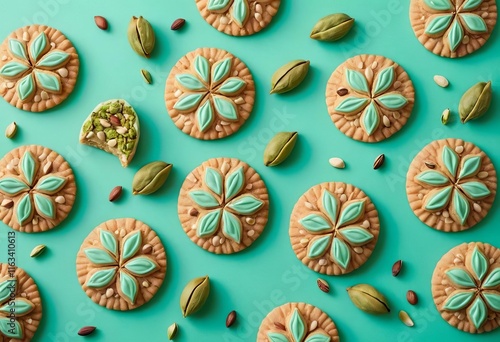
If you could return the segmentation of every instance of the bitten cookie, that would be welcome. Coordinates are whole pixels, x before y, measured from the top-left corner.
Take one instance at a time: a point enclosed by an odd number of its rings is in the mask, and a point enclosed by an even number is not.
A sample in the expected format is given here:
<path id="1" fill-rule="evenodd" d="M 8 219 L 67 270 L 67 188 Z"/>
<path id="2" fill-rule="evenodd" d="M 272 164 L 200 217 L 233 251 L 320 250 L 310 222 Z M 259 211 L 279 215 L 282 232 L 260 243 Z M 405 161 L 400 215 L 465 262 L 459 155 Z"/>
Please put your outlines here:
<path id="1" fill-rule="evenodd" d="M 214 48 L 201 48 L 189 53 L 178 61 L 171 71 L 166 83 L 165 96 L 166 106 L 169 114 L 177 127 L 185 133 L 199 139 L 207 140 L 220 139 L 235 133 L 248 118 L 252 112 L 255 96 L 255 88 L 253 79 L 249 70 L 241 60 L 226 51 Z"/>
<path id="2" fill-rule="evenodd" d="M 125 311 L 134 309 L 148 302 L 156 293 L 163 282 L 165 276 L 167 261 L 164 248 L 159 238 L 151 228 L 142 222 L 131 218 L 122 218 L 106 221 L 95 228 L 84 241 L 78 253 L 76 263 L 78 280 L 86 293 L 94 302 L 109 309 Z"/>
<path id="3" fill-rule="evenodd" d="M 405 70 L 396 63 L 385 57 L 373 55 L 359 55 L 347 60 L 334 71 L 328 82 L 326 92 L 326 101 L 329 113 L 333 122 L 342 133 L 356 140 L 367 142 L 377 142 L 390 137 L 404 126 L 410 117 L 415 101 L 415 93 L 413 84 Z"/>
<path id="4" fill-rule="evenodd" d="M 195 0 L 200 13 L 205 20 L 216 29 L 229 35 L 238 36 L 245 36 L 254 34 L 260 31 L 268 25 L 269 25 L 279 8 L 281 0 Z"/>
<path id="5" fill-rule="evenodd" d="M 40 25 L 30 25 L 16 30 L 9 35 L 0 46 L 0 93 L 11 105 L 27 111 L 38 112 L 44 111 L 57 105 L 66 99 L 73 90 L 78 76 L 79 68 L 79 59 L 76 51 L 71 42 L 59 31 L 51 27 Z"/>
<path id="6" fill-rule="evenodd" d="M 495 26 L 497 19 L 497 9 L 496 0 L 412 0 L 410 6 L 410 18 L 412 27 L 415 34 L 424 47 L 435 54 L 452 58 L 461 57 L 471 53 L 482 47 L 489 38 Z"/>
<path id="7" fill-rule="evenodd" d="M 336 326 L 329 316 L 317 307 L 304 303 L 287 303 L 272 310 L 264 319 L 260 326 L 257 338 L 257 342 L 273 342 L 277 341 L 282 342 L 339 342 L 340 340 Z"/>
<path id="8" fill-rule="evenodd" d="M 178 198 L 178 212 L 180 221 L 184 230 L 190 239 L 199 246 L 210 252 L 218 254 L 231 254 L 242 250 L 250 246 L 260 235 L 264 229 L 268 220 L 269 204 L 268 192 L 264 183 L 256 171 L 247 164 L 237 159 L 223 158 L 214 158 L 203 163 L 189 174 L 183 184 Z"/>
<path id="9" fill-rule="evenodd" d="M 500 250 L 496 247 L 478 242 L 471 242 L 462 244 L 452 249 L 442 257 L 437 264 L 432 277 L 432 293 L 435 305 L 443 318 L 451 325 L 466 332 L 473 333 L 489 332 L 497 328 L 500 324 Z"/>
<path id="10" fill-rule="evenodd" d="M 46 231 L 52 229 L 58 225 L 67 217 L 73 206 L 77 190 L 72 169 L 62 156 L 46 147 L 33 145 L 16 148 L 5 155 L 0 161 L 0 219 L 12 228 L 21 232 L 34 233 Z"/>
<path id="11" fill-rule="evenodd" d="M 329 275 L 339 275 L 349 273 L 358 268 L 366 262 L 372 253 L 378 239 L 380 226 L 377 210 L 367 195 L 362 191 L 352 185 L 339 182 L 330 182 L 314 186 L 301 196 L 295 206 L 291 215 L 289 233 L 292 247 L 299 260 L 311 269 L 317 272 Z"/>
<path id="12" fill-rule="evenodd" d="M 42 318 L 42 307 L 41 298 L 37 286 L 32 278 L 22 269 L 18 267 L 12 267 L 7 264 L 2 263 L 0 266 L 0 341 L 6 341 L 27 342 L 32 340 Z M 9 304 L 14 302 L 15 305 Z"/>
<path id="13" fill-rule="evenodd" d="M 490 159 L 484 152 L 474 145 L 459 139 L 445 139 L 431 142 L 415 157 L 410 166 L 407 176 L 406 188 L 408 200 L 413 211 L 420 220 L 430 227 L 447 232 L 457 232 L 471 228 L 483 219 L 489 211 L 495 198 L 497 186 L 497 178 L 495 169 Z"/>

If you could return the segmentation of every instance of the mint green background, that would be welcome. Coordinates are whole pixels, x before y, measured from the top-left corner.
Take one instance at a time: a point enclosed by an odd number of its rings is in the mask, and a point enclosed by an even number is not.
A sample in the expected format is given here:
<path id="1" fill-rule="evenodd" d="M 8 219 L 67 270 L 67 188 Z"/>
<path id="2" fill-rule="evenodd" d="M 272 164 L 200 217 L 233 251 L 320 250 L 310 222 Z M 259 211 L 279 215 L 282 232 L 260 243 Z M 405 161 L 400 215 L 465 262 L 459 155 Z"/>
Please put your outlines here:
<path id="1" fill-rule="evenodd" d="M 193 0 L 104 1 L 42 0 L 38 1 L 3 1 L 0 37 L 5 37 L 14 29 L 32 23 L 48 24 L 64 32 L 78 50 L 81 60 L 80 76 L 74 93 L 61 105 L 43 114 L 23 112 L 0 100 L 0 128 L 15 120 L 21 129 L 14 140 L 0 138 L 0 155 L 22 144 L 40 144 L 55 149 L 71 163 L 77 179 L 78 195 L 73 211 L 60 227 L 48 233 L 32 235 L 17 234 L 17 263 L 36 280 L 43 298 L 43 319 L 35 341 L 77 341 L 76 331 L 83 325 L 96 325 L 99 331 L 89 341 L 166 341 L 166 329 L 174 321 L 180 325 L 177 341 L 255 341 L 260 320 L 274 307 L 290 301 L 303 301 L 319 306 L 337 323 L 342 341 L 497 341 L 500 337 L 500 330 L 480 336 L 470 336 L 451 327 L 438 315 L 431 298 L 430 279 L 436 262 L 449 249 L 465 241 L 484 241 L 500 247 L 498 199 L 485 220 L 469 231 L 457 234 L 445 234 L 426 227 L 414 216 L 406 200 L 405 177 L 409 163 L 418 151 L 430 141 L 447 137 L 459 137 L 477 144 L 490 156 L 496 166 L 500 167 L 498 128 L 500 124 L 498 93 L 500 86 L 499 29 L 495 30 L 486 46 L 471 56 L 457 60 L 443 59 L 428 52 L 415 38 L 408 19 L 408 0 L 358 1 L 284 0 L 277 16 L 267 29 L 253 37 L 235 38 L 219 33 L 201 18 Z M 204 251 L 191 242 L 180 227 L 176 210 L 177 197 L 185 174 L 210 157 L 239 157 L 258 171 L 268 185 L 271 203 L 269 222 L 264 233 L 250 249 L 236 255 L 216 256 Z M 332 289 L 331 294 L 324 294 L 316 288 L 317 275 L 298 261 L 290 246 L 288 235 L 288 220 L 295 201 L 310 187 L 323 181 L 344 181 L 360 187 L 370 196 L 380 213 L 381 235 L 372 257 L 361 269 L 343 277 L 327 277 Z M 221 141 L 207 142 L 195 140 L 179 131 L 167 115 L 163 98 L 165 80 L 171 67 L 187 52 L 205 46 L 227 49 L 246 62 L 254 76 L 257 89 L 256 105 L 251 117 L 238 133 Z M 109 311 L 93 303 L 81 289 L 76 277 L 75 258 L 81 242 L 94 227 L 107 219 L 129 216 L 142 220 L 156 230 L 167 250 L 168 268 L 164 284 L 151 302 L 132 312 Z M 360 53 L 382 54 L 400 63 L 410 75 L 415 85 L 417 100 L 413 115 L 403 130 L 385 142 L 371 145 L 351 140 L 337 130 L 327 114 L 324 97 L 326 83 L 333 70 L 346 59 Z M 97 103 L 117 96 L 128 100 L 140 115 L 142 130 L 141 142 L 132 165 L 124 170 L 114 157 L 94 148 L 78 145 L 78 131 L 84 119 Z M 455 114 L 461 94 L 477 81 L 492 80 L 495 96 L 492 107 L 484 118 L 462 126 L 454 114 L 451 124 L 444 126 L 440 123 L 440 113 L 448 106 Z M 165 186 L 155 195 L 134 198 L 130 192 L 132 176 L 139 167 L 153 160 L 163 160 L 174 164 L 174 169 Z M 292 93 L 281 96 L 268 96 L 270 77 L 277 68 L 291 59 L 311 59 L 311 70 L 303 85 Z M 320 17 L 337 12 L 346 12 L 357 20 L 355 28 L 341 43 L 322 43 L 309 39 L 310 29 Z M 371 283 L 388 296 L 392 309 L 391 314 L 379 317 L 360 312 L 349 300 L 344 288 L 359 283 Z M 126 29 L 131 15 L 143 15 L 153 24 L 157 37 L 156 49 L 150 61 L 137 56 L 127 44 Z M 210 298 L 201 312 L 186 319 L 182 318 L 178 302 L 183 287 L 191 278 L 209 274 L 213 285 Z M 300 135 L 298 145 L 287 162 L 276 168 L 264 168 L 261 156 L 267 142 L 275 132 L 297 130 Z M 125 187 L 124 197 L 117 203 L 107 202 L 109 190 L 119 184 Z M 401 308 L 408 311 L 417 325 L 407 329 L 396 316 Z M 111 28 L 105 33 L 94 26 L 93 15 L 106 16 Z M 437 87 L 431 78 L 434 74 L 446 75 L 452 84 L 447 90 Z M 0 260 L 6 261 L 6 238 L 9 228 L 3 225 L 0 236 Z M 29 258 L 30 249 L 41 243 L 48 245 L 48 251 L 38 259 Z M 238 322 L 232 329 L 225 329 L 226 314 L 233 309 L 239 313 Z M 414 289 L 420 297 L 419 305 L 412 307 L 405 301 L 405 292 Z M 342 157 L 348 166 L 343 170 L 333 169 L 327 162 L 333 156 Z M 170 31 L 170 25 L 177 17 L 185 17 L 188 23 L 180 32 Z M 391 266 L 398 259 L 404 259 L 404 271 L 396 278 L 391 276 Z M 387 156 L 385 166 L 377 171 L 372 170 L 373 159 L 382 152 Z M 155 78 L 153 85 L 145 85 L 139 73 L 140 68 L 147 68 Z"/>

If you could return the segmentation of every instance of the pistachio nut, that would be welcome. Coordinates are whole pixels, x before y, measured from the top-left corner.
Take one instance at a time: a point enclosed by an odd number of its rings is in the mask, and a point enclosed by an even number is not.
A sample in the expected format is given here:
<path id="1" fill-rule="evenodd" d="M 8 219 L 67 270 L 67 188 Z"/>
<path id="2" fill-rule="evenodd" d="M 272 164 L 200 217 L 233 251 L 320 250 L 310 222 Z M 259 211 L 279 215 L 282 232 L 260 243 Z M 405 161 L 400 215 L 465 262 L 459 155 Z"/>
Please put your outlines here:
<path id="1" fill-rule="evenodd" d="M 155 44 L 155 35 L 152 27 L 150 23 L 145 19 L 141 16 L 137 18 L 138 17 L 133 16 L 129 24 L 128 31 L 128 39 L 131 46 L 135 52 L 144 57 L 149 58 L 154 48 Z"/>
<path id="2" fill-rule="evenodd" d="M 193 279 L 186 285 L 181 295 L 180 302 L 180 306 L 183 316 L 186 317 L 193 313 L 197 311 L 203 306 L 205 302 L 208 297 L 210 290 L 210 283 L 209 278 L 210 277 L 206 276 Z"/>
<path id="3" fill-rule="evenodd" d="M 34 247 L 30 254 L 30 257 L 36 257 L 40 255 L 45 251 L 46 247 L 46 246 L 42 244 Z"/>
<path id="4" fill-rule="evenodd" d="M 386 299 L 380 292 L 370 285 L 366 284 L 359 284 L 354 286 L 347 289 L 348 294 L 354 305 L 363 311 L 373 314 L 381 314 L 390 312 L 390 310 Z"/>
<path id="5" fill-rule="evenodd" d="M 271 94 L 276 93 L 284 93 L 290 91 L 298 86 L 305 78 L 308 72 L 309 68 L 310 62 L 305 60 L 295 60 L 286 64 L 280 68 L 273 74 L 271 82 Z"/>
<path id="6" fill-rule="evenodd" d="M 336 41 L 340 39 L 346 35 L 350 31 L 354 24 L 355 20 L 346 14 L 342 13 L 335 13 L 327 16 L 319 20 L 313 28 L 310 35 L 312 39 L 323 41 Z"/>
<path id="7" fill-rule="evenodd" d="M 449 109 L 445 109 L 442 114 L 441 119 L 442 124 L 445 125 L 449 122 L 450 115 L 451 113 Z"/>
<path id="8" fill-rule="evenodd" d="M 17 132 L 17 126 L 16 122 L 12 122 L 12 123 L 8 125 L 5 131 L 5 136 L 10 139 L 14 138 Z"/>
<path id="9" fill-rule="evenodd" d="M 290 154 L 294 147 L 298 136 L 298 132 L 279 132 L 274 136 L 268 144 L 264 152 L 264 164 L 267 166 L 275 166 L 285 161 Z"/>
<path id="10" fill-rule="evenodd" d="M 132 186 L 133 194 L 147 195 L 155 192 L 163 185 L 168 177 L 170 172 L 172 168 L 172 164 L 170 164 L 160 161 L 156 161 L 148 164 L 139 169 L 135 175 L 133 179 Z"/>
<path id="11" fill-rule="evenodd" d="M 147 84 L 151 84 L 152 82 L 152 77 L 149 71 L 144 69 L 141 69 L 141 74 L 144 80 Z"/>
<path id="12" fill-rule="evenodd" d="M 491 81 L 487 82 L 480 82 L 475 85 L 465 92 L 460 101 L 459 106 L 459 113 L 462 123 L 466 123 L 467 121 L 475 119 L 483 115 L 489 108 L 491 103 L 492 95 Z"/>
<path id="13" fill-rule="evenodd" d="M 167 336 L 169 340 L 173 340 L 174 339 L 176 335 L 178 330 L 178 326 L 177 323 L 174 323 L 170 325 L 167 330 Z"/>

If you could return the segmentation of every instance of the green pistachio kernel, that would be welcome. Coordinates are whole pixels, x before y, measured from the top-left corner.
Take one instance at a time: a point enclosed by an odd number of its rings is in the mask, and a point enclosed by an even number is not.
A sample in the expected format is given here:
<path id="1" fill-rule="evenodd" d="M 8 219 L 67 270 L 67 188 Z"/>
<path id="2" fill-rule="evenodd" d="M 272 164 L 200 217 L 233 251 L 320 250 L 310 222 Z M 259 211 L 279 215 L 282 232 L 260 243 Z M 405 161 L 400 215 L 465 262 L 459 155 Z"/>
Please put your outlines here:
<path id="1" fill-rule="evenodd" d="M 89 132 L 88 131 L 92 130 L 93 126 L 92 124 L 92 120 L 88 120 L 84 123 L 83 127 L 83 131 L 85 132 Z"/>
<path id="2" fill-rule="evenodd" d="M 106 133 L 106 137 L 109 141 L 109 139 L 117 138 L 118 137 L 118 133 L 112 128 L 105 128 L 104 131 L 105 135 Z"/>
<path id="3" fill-rule="evenodd" d="M 115 114 L 119 112 L 121 108 L 121 106 L 119 102 L 115 102 L 110 105 L 109 111 L 111 114 Z"/>

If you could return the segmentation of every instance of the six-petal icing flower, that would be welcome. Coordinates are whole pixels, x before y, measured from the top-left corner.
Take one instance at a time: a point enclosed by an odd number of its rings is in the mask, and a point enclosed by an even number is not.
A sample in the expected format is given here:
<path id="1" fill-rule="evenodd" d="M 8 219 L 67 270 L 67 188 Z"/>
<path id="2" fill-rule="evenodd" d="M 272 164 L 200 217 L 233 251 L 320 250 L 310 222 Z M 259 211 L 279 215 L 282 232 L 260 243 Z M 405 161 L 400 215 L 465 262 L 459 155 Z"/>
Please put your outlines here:
<path id="1" fill-rule="evenodd" d="M 65 186 L 67 179 L 63 177 L 48 175 L 38 178 L 38 174 L 39 164 L 30 151 L 26 151 L 21 159 L 19 163 L 19 177 L 7 175 L 0 179 L 0 192 L 18 202 L 15 205 L 15 211 L 18 223 L 21 226 L 30 221 L 33 216 L 35 211 L 44 218 L 49 219 L 55 219 L 57 213 L 54 202 L 51 197 L 58 192 Z"/>
<path id="2" fill-rule="evenodd" d="M 27 45 L 18 39 L 10 38 L 8 42 L 8 50 L 11 55 L 13 60 L 5 64 L 0 70 L 0 76 L 11 81 L 16 82 L 16 89 L 19 99 L 23 102 L 29 101 L 35 93 L 38 86 L 48 92 L 57 94 L 61 92 L 62 88 L 60 76 L 53 71 L 58 69 L 65 65 L 69 60 L 70 55 L 68 53 L 55 49 L 51 51 L 51 45 L 44 31 L 42 32 Z"/>
<path id="3" fill-rule="evenodd" d="M 111 232 L 101 229 L 100 232 L 100 242 L 104 248 L 96 247 L 83 249 L 87 258 L 96 268 L 88 274 L 85 286 L 98 289 L 106 287 L 116 281 L 116 287 L 119 295 L 133 306 L 136 302 L 139 286 L 138 282 L 136 278 L 145 277 L 159 270 L 159 266 L 155 261 L 148 257 L 143 255 L 136 256 L 142 245 L 142 235 L 140 230 L 133 231 L 125 236 L 119 245 L 115 235 Z"/>
<path id="4" fill-rule="evenodd" d="M 325 189 L 322 194 L 321 204 L 319 213 L 312 213 L 298 221 L 307 231 L 315 236 L 309 243 L 307 249 L 307 257 L 310 259 L 317 259 L 329 252 L 332 260 L 344 270 L 348 268 L 351 258 L 351 248 L 354 246 L 360 246 L 365 245 L 373 240 L 374 236 L 365 228 L 358 223 L 364 217 L 365 209 L 365 199 L 347 201 L 342 207 L 338 198 L 333 194 Z"/>
<path id="5" fill-rule="evenodd" d="M 237 25 L 242 28 L 245 24 L 249 16 L 249 12 L 250 12 L 248 0 L 208 0 L 207 8 L 210 12 L 217 13 L 226 13 L 231 9 L 230 13 L 232 18 Z"/>
<path id="6" fill-rule="evenodd" d="M 195 59 L 192 67 L 194 70 L 190 73 L 177 74 L 175 78 L 177 83 L 185 93 L 176 101 L 173 108 L 182 113 L 191 113 L 196 109 L 196 120 L 198 128 L 201 132 L 207 131 L 212 125 L 214 121 L 215 113 L 225 120 L 232 122 L 239 120 L 238 110 L 233 98 L 241 93 L 245 88 L 247 84 L 241 77 L 229 77 L 232 67 L 232 58 L 226 58 L 217 62 L 210 67 L 210 63 L 205 57 L 198 55 Z"/>
<path id="7" fill-rule="evenodd" d="M 408 100 L 403 95 L 396 91 L 391 92 L 387 92 L 395 81 L 395 76 L 394 65 L 380 70 L 371 88 L 365 76 L 357 70 L 345 69 L 345 74 L 346 82 L 355 94 L 346 98 L 336 106 L 335 111 L 344 115 L 348 116 L 361 114 L 360 119 L 361 128 L 370 136 L 374 133 L 379 126 L 381 114 L 380 113 L 381 108 L 388 110 L 395 111 L 403 108 L 408 104 Z"/>
<path id="8" fill-rule="evenodd" d="M 269 342 L 330 342 L 331 338 L 327 335 L 321 332 L 316 332 L 316 333 L 308 331 L 307 323 L 302 316 L 299 310 L 295 308 L 292 313 L 287 319 L 286 323 L 286 327 L 288 334 L 291 338 L 287 337 L 283 332 L 272 331 L 267 333 L 267 337 Z"/>
<path id="9" fill-rule="evenodd" d="M 226 176 L 225 182 L 223 182 L 223 177 L 218 170 L 210 167 L 205 168 L 204 183 L 209 191 L 202 189 L 193 190 L 188 193 L 191 198 L 198 207 L 207 212 L 198 217 L 196 235 L 201 238 L 206 238 L 216 234 L 221 224 L 224 236 L 240 244 L 242 233 L 242 228 L 239 216 L 252 215 L 261 209 L 265 205 L 263 201 L 249 194 L 240 194 L 245 184 L 245 177 L 243 167 L 241 166 Z"/>
<path id="10" fill-rule="evenodd" d="M 487 186 L 481 181 L 475 177 L 478 173 L 481 167 L 482 159 L 481 155 L 468 155 L 462 158 L 461 165 L 459 156 L 449 147 L 445 146 L 441 153 L 441 161 L 444 166 L 444 172 L 436 170 L 429 170 L 419 173 L 416 177 L 416 181 L 425 186 L 433 188 L 429 192 L 423 199 L 423 205 L 424 209 L 432 212 L 441 210 L 449 207 L 451 216 L 453 218 L 462 225 L 465 225 L 470 213 L 470 208 L 473 201 L 482 199 L 490 195 L 491 193 Z"/>
<path id="11" fill-rule="evenodd" d="M 470 264 L 471 270 L 461 267 L 451 268 L 444 273 L 457 290 L 448 295 L 443 305 L 443 309 L 449 311 L 458 311 L 466 309 L 467 315 L 471 322 L 477 330 L 484 324 L 488 316 L 488 308 L 495 312 L 500 312 L 500 266 L 490 269 L 489 262 L 476 245 L 471 257 Z"/>
<path id="12" fill-rule="evenodd" d="M 423 2 L 430 12 L 435 14 L 431 15 L 425 25 L 425 32 L 428 36 L 436 38 L 446 36 L 450 49 L 453 53 L 459 47 L 464 37 L 464 30 L 471 34 L 483 34 L 488 32 L 488 28 L 483 18 L 473 12 L 483 3 L 483 0 L 466 0 L 462 3 L 461 1 L 443 0 L 423 0 Z"/>
<path id="13" fill-rule="evenodd" d="M 18 339 L 24 339 L 24 331 L 23 324 L 17 318 L 27 315 L 35 309 L 35 305 L 28 299 L 17 296 L 17 290 L 18 282 L 17 278 L 11 278 L 7 276 L 0 279 L 0 339 L 2 334 L 5 338 Z M 11 310 L 14 310 L 14 316 L 11 316 Z M 14 294 L 14 298 L 13 298 L 12 294 Z"/>

